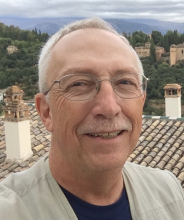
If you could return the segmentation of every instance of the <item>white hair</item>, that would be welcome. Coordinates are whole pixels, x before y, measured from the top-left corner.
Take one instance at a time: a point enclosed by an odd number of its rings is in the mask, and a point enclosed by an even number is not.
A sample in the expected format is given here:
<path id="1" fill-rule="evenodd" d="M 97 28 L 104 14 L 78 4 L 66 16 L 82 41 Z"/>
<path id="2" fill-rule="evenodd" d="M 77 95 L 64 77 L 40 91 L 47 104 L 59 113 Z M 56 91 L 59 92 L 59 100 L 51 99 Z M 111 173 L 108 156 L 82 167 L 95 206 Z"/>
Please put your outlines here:
<path id="1" fill-rule="evenodd" d="M 40 92 L 44 94 L 47 90 L 48 89 L 47 80 L 47 72 L 49 68 L 51 60 L 51 51 L 52 49 L 62 37 L 74 31 L 87 28 L 95 28 L 105 30 L 110 32 L 116 35 L 122 39 L 126 44 L 130 45 L 128 40 L 123 36 L 118 33 L 108 22 L 106 22 L 100 18 L 96 17 L 94 18 L 89 18 L 82 20 L 77 21 L 70 24 L 61 29 L 52 36 L 50 38 L 44 46 L 41 51 L 38 65 L 39 75 L 39 88 Z M 142 65 L 138 56 L 136 52 L 133 50 L 136 57 L 137 57 L 139 69 L 142 72 L 139 72 L 143 74 L 143 70 Z M 133 49 L 131 46 L 129 47 Z"/>

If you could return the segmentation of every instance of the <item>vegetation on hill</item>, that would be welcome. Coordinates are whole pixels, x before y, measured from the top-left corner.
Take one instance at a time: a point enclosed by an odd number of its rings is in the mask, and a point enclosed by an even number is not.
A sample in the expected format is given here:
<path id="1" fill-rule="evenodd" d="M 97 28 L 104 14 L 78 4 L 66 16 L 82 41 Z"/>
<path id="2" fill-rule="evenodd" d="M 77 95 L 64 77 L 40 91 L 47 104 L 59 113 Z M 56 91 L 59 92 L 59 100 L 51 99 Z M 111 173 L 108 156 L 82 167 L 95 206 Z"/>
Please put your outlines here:
<path id="1" fill-rule="evenodd" d="M 33 98 L 33 97 L 37 91 L 37 80 L 38 82 L 37 65 L 38 55 L 41 48 L 43 44 L 48 38 L 48 34 L 39 32 L 38 33 L 36 29 L 32 31 L 27 31 L 21 30 L 17 27 L 11 26 L 6 26 L 0 22 L 0 90 L 16 84 L 24 90 L 25 94 L 25 98 Z M 18 47 L 18 51 L 10 54 L 9 55 L 6 48 L 11 45 Z"/>
<path id="2" fill-rule="evenodd" d="M 41 33 L 41 30 L 37 31 L 37 29 L 31 31 L 27 30 L 22 30 L 18 27 L 12 26 L 14 25 L 8 26 L 7 26 L 2 23 L 0 23 L 0 37 L 3 38 L 10 38 L 12 40 L 24 41 L 33 42 L 44 42 L 48 39 L 49 35 L 46 33 Z"/>
<path id="3" fill-rule="evenodd" d="M 144 46 L 146 42 L 151 42 L 150 53 L 150 57 L 148 57 L 141 59 L 143 64 L 145 74 L 148 79 L 149 77 L 147 92 L 147 99 L 144 108 L 144 114 L 151 115 L 163 115 L 165 114 L 163 106 L 164 100 L 164 89 L 163 89 L 166 84 L 173 83 L 179 83 L 184 89 L 184 61 L 179 61 L 176 65 L 170 66 L 168 62 L 156 62 L 155 49 L 155 45 L 160 46 L 165 48 L 166 52 L 170 52 L 170 46 L 173 44 L 177 45 L 178 44 L 184 43 L 184 34 L 180 34 L 177 30 L 173 31 L 170 30 L 164 35 L 157 31 L 152 31 L 151 36 L 151 40 L 148 35 L 140 31 L 136 31 L 131 35 L 127 35 L 125 32 L 124 35 L 130 42 L 133 47 Z M 184 93 L 181 98 L 182 98 L 182 103 L 184 103 Z M 151 101 L 155 99 L 156 104 Z M 155 107 L 159 105 L 159 108 Z"/>
<path id="4" fill-rule="evenodd" d="M 181 85 L 182 86 L 182 90 L 183 92 L 184 84 L 184 60 L 179 62 L 175 65 L 171 66 L 167 63 L 166 62 L 160 63 L 152 63 L 152 59 L 151 58 L 147 58 L 143 60 L 142 61 L 144 69 L 144 72 L 147 78 L 149 78 L 147 90 L 147 101 L 145 106 L 144 109 L 145 114 L 152 115 L 164 115 L 164 109 L 162 108 L 158 109 L 154 106 L 153 108 L 151 102 L 148 100 L 157 100 L 158 104 L 162 104 L 164 101 L 164 89 L 163 89 L 166 84 L 173 84 L 177 83 Z M 182 103 L 183 105 L 184 103 L 184 93 L 181 97 Z M 163 102 L 160 101 L 162 100 Z"/>
<path id="5" fill-rule="evenodd" d="M 38 77 L 37 68 L 38 54 L 43 44 L 48 39 L 49 35 L 36 30 L 30 31 L 20 29 L 11 25 L 9 27 L 1 23 L 0 24 L 0 90 L 16 84 L 24 90 L 25 94 L 24 98 L 29 99 L 34 97 L 38 90 L 37 85 Z M 158 109 L 151 107 L 149 100 L 164 100 L 164 92 L 163 87 L 169 83 L 179 83 L 184 89 L 184 62 L 181 61 L 175 65 L 171 66 L 166 62 L 160 63 L 155 61 L 155 56 L 154 45 L 163 46 L 168 52 L 170 45 L 182 43 L 184 42 L 184 34 L 180 34 L 176 31 L 169 31 L 163 36 L 159 31 L 152 31 L 152 41 L 147 34 L 140 31 L 135 31 L 132 35 L 124 33 L 124 34 L 133 46 L 141 46 L 150 40 L 152 49 L 151 56 L 143 59 L 142 60 L 146 77 L 150 79 L 148 83 L 147 95 L 147 99 L 144 110 L 144 114 L 152 114 L 161 115 L 164 113 L 164 109 Z M 13 45 L 17 47 L 18 51 L 8 55 L 7 48 L 9 45 Z M 182 97 L 184 103 L 184 94 Z"/>
<path id="6" fill-rule="evenodd" d="M 154 45 L 160 46 L 165 48 L 166 52 L 169 52 L 170 50 L 170 46 L 173 44 L 177 45 L 178 44 L 184 43 L 184 33 L 182 34 L 180 34 L 177 30 L 173 31 L 169 30 L 165 35 L 162 35 L 161 32 L 157 31 L 152 31 L 151 35 L 151 39 L 153 40 Z M 133 47 L 144 46 L 146 42 L 148 42 L 150 41 L 150 37 L 146 34 L 141 31 L 137 31 L 132 34 L 132 35 L 125 33 L 123 33 L 124 35 L 130 42 Z"/>

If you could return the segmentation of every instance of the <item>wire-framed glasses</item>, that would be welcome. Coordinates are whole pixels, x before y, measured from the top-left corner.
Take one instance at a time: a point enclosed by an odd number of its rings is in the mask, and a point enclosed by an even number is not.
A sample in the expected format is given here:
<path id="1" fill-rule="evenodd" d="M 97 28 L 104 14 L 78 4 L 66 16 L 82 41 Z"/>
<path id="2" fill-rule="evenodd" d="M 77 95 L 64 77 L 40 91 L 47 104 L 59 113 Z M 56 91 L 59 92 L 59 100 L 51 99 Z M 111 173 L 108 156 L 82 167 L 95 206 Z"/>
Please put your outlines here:
<path id="1" fill-rule="evenodd" d="M 135 73 L 125 73 L 114 76 L 112 79 L 105 79 L 101 80 L 99 79 L 95 76 L 90 74 L 76 73 L 74 74 L 70 74 L 63 76 L 58 80 L 54 81 L 50 88 L 44 93 L 46 96 L 56 82 L 57 83 L 59 84 L 59 88 L 62 96 L 67 99 L 73 101 L 82 101 L 91 99 L 100 91 L 101 83 L 104 81 L 110 81 L 113 89 L 116 94 L 120 97 L 124 99 L 131 99 L 139 97 L 143 95 L 146 91 L 147 84 L 147 80 L 148 80 L 144 75 Z"/>

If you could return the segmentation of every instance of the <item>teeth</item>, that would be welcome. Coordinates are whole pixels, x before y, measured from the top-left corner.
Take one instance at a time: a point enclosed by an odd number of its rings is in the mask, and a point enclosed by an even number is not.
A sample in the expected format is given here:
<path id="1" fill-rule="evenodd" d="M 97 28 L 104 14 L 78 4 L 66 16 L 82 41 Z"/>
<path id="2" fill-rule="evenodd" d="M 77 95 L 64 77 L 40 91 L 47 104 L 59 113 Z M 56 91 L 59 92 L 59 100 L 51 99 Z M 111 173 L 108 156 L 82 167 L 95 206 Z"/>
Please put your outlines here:
<path id="1" fill-rule="evenodd" d="M 91 136 L 96 137 L 100 137 L 104 139 L 108 139 L 118 136 L 121 131 L 117 132 L 106 133 L 92 134 L 88 134 Z"/>

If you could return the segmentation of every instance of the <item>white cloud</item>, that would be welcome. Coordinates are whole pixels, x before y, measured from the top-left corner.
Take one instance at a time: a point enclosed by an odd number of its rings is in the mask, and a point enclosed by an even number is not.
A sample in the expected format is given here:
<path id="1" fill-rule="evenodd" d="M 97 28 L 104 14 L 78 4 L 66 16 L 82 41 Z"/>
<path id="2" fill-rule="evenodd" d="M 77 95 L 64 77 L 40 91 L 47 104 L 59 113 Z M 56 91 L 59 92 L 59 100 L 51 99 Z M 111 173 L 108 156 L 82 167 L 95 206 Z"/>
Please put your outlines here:
<path id="1" fill-rule="evenodd" d="M 124 18 L 152 18 L 162 20 L 167 20 L 184 22 L 184 4 L 183 0 L 125 0 L 89 0 L 0 0 L 0 17 L 29 17 L 71 17 L 78 16 L 82 17 L 97 16 L 105 17 Z"/>

